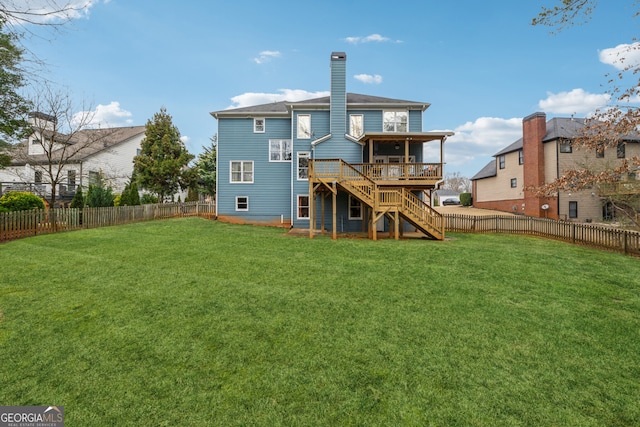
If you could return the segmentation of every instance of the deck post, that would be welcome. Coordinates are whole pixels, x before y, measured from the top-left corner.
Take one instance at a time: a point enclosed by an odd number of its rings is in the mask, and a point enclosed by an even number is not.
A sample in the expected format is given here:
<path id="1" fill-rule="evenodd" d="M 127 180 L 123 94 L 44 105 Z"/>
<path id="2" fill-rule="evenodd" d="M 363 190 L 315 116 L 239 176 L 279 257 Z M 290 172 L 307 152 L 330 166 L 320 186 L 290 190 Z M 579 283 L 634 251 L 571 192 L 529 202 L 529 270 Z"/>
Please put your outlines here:
<path id="1" fill-rule="evenodd" d="M 321 234 L 325 235 L 325 203 L 326 195 L 323 194 L 321 197 Z"/>
<path id="2" fill-rule="evenodd" d="M 396 209 L 395 214 L 394 224 L 395 230 L 394 229 L 395 236 L 395 240 L 399 240 L 400 238 L 400 222 L 399 213 Z"/>
<path id="3" fill-rule="evenodd" d="M 332 239 L 335 240 L 337 239 L 337 226 L 336 222 L 337 214 L 337 190 L 335 181 L 332 185 L 333 189 L 332 194 L 332 203 L 333 207 L 332 208 L 333 222 Z"/>
<path id="4" fill-rule="evenodd" d="M 314 236 L 314 208 L 315 210 L 314 201 L 315 196 L 314 193 L 314 187 L 313 180 L 309 177 L 309 236 L 312 240 Z"/>

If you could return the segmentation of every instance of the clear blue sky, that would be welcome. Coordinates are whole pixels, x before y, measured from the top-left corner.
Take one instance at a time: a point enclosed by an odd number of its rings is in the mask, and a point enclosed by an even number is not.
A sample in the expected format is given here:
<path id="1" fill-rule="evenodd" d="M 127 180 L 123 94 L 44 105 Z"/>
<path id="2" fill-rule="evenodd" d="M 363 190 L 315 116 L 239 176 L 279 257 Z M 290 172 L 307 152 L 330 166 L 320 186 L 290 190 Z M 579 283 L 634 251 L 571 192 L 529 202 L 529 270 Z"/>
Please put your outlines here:
<path id="1" fill-rule="evenodd" d="M 29 38 L 24 43 L 48 64 L 48 78 L 69 90 L 78 101 L 91 101 L 103 126 L 143 125 L 164 105 L 184 138 L 189 151 L 197 155 L 217 131 L 217 123 L 208 113 L 230 107 L 317 96 L 329 90 L 329 56 L 332 51 L 347 52 L 347 90 L 351 92 L 431 103 L 423 118 L 423 130 L 453 130 L 457 134 L 445 143 L 446 170 L 471 177 L 501 149 L 521 136 L 521 118 L 537 111 L 545 111 L 548 117 L 584 116 L 607 103 L 605 92 L 606 74 L 617 72 L 606 50 L 630 42 L 639 32 L 631 0 L 600 1 L 591 22 L 552 35 L 546 27 L 534 27 L 529 24 L 544 5 L 550 6 L 559 0 L 417 1 L 392 2 L 375 0 L 359 1 L 347 0 L 315 2 L 296 1 L 190 0 L 180 2 L 152 0 L 93 0 L 87 12 L 71 20 L 60 33 L 45 32 L 45 38 Z M 31 6 L 46 0 L 26 0 Z"/>

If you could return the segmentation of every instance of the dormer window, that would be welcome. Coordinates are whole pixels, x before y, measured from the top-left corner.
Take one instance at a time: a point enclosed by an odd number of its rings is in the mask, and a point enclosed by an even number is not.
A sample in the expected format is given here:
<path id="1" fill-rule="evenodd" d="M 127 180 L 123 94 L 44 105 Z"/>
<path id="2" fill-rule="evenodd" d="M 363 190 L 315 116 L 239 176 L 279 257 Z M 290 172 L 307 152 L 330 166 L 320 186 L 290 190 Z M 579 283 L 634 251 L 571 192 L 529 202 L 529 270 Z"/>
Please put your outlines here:
<path id="1" fill-rule="evenodd" d="M 264 133 L 265 131 L 265 119 L 263 118 L 254 118 L 254 133 Z"/>
<path id="2" fill-rule="evenodd" d="M 408 132 L 408 111 L 383 111 L 383 132 Z"/>

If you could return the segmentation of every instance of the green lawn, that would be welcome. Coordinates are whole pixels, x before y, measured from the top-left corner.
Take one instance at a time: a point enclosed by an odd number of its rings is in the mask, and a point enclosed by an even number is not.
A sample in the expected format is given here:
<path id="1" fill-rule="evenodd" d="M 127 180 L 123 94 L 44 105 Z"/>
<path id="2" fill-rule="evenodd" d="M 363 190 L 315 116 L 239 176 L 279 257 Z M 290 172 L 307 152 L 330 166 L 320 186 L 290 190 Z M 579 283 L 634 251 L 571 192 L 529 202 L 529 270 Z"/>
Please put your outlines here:
<path id="1" fill-rule="evenodd" d="M 504 426 L 640 426 L 640 259 L 524 236 L 449 234 L 447 241 L 377 241 L 286 236 L 281 229 L 231 225 L 192 217 L 34 237 L 0 245 L 0 405 L 63 405 L 67 426 L 175 426 L 179 425 L 324 426 Z"/>

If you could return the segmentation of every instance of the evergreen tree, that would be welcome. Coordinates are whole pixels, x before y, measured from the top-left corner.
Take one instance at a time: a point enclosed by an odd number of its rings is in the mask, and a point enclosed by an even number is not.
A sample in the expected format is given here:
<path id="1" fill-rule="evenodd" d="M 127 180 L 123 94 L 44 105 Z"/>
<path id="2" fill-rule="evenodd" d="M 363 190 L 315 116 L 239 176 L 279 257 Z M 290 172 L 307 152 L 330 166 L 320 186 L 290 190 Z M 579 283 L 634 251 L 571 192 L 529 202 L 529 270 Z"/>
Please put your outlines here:
<path id="1" fill-rule="evenodd" d="M 204 152 L 200 154 L 196 160 L 193 168 L 197 175 L 197 183 L 199 192 L 208 196 L 214 196 L 216 187 L 216 166 L 217 146 L 216 148 L 217 135 L 210 139 L 213 141 L 211 147 L 203 147 Z"/>
<path id="2" fill-rule="evenodd" d="M 18 92 L 25 84 L 24 73 L 20 66 L 23 59 L 23 50 L 16 46 L 16 34 L 4 32 L 4 20 L 0 19 L 0 137 L 0 167 L 7 165 L 11 159 L 7 152 L 1 152 L 11 147 L 10 142 L 18 140 L 26 136 L 29 129 L 28 123 L 25 118 L 32 107 Z"/>
<path id="3" fill-rule="evenodd" d="M 112 188 L 105 185 L 103 178 L 99 176 L 96 183 L 89 185 L 89 187 L 86 198 L 86 206 L 93 207 L 105 207 L 114 206 L 114 199 L 115 197 L 112 192 Z"/>
<path id="4" fill-rule="evenodd" d="M 84 207 L 84 198 L 81 186 L 78 186 L 70 205 L 71 208 L 80 208 L 80 209 Z"/>
<path id="5" fill-rule="evenodd" d="M 138 183 L 145 189 L 157 195 L 160 202 L 173 195 L 181 188 L 185 188 L 189 179 L 187 166 L 194 156 L 189 153 L 180 138 L 179 130 L 172 124 L 172 118 L 163 107 L 146 125 L 145 137 L 141 143 L 141 153 L 134 158 L 134 172 Z"/>

